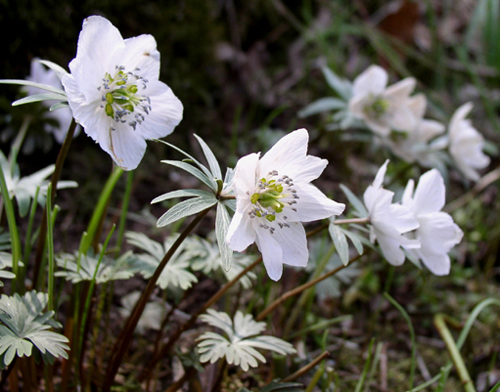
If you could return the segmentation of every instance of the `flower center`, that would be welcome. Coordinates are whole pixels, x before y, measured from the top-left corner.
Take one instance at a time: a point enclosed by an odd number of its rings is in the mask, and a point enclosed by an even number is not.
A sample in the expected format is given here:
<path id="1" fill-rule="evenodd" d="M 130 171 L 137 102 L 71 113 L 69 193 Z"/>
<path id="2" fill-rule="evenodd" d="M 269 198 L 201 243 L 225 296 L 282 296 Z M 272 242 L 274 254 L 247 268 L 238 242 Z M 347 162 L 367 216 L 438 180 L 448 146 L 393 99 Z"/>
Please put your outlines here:
<path id="1" fill-rule="evenodd" d="M 143 91 L 147 86 L 148 80 L 137 74 L 141 69 L 137 68 L 132 72 L 125 72 L 125 66 L 116 66 L 114 76 L 107 73 L 103 79 L 103 84 L 97 88 L 102 94 L 102 101 L 101 108 L 103 108 L 107 116 L 111 117 L 115 122 L 126 123 L 135 130 L 137 125 L 142 123 L 151 110 L 151 102 L 148 96 L 138 94 L 138 84 L 141 83 Z"/>
<path id="2" fill-rule="evenodd" d="M 378 119 L 385 114 L 388 110 L 390 105 L 389 100 L 386 99 L 381 97 L 375 97 L 371 104 L 365 106 L 364 109 L 365 113 L 366 113 L 370 116 L 376 119 Z"/>
<path id="3" fill-rule="evenodd" d="M 292 205 L 297 203 L 298 196 L 296 191 L 293 186 L 293 180 L 289 177 L 285 175 L 280 177 L 277 171 L 273 169 L 266 177 L 259 180 L 256 185 L 256 192 L 252 194 L 250 200 L 253 205 L 253 209 L 249 212 L 250 218 L 265 218 L 266 223 L 261 223 L 260 227 L 270 230 L 271 234 L 274 232 L 275 228 L 268 225 L 267 222 L 271 223 L 276 221 L 280 228 L 291 226 L 286 221 L 288 218 L 284 213 L 288 207 L 294 211 L 298 211 Z"/>

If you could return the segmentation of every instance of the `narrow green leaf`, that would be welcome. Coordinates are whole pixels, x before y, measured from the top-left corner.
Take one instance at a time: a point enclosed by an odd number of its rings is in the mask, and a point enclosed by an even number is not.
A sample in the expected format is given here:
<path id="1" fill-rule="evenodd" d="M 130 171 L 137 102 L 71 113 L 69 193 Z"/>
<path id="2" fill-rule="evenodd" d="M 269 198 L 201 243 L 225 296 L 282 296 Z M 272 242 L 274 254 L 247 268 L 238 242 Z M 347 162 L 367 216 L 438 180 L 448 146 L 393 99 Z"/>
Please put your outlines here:
<path id="1" fill-rule="evenodd" d="M 25 80 L 9 79 L 0 79 L 0 84 L 7 84 L 22 85 L 29 86 L 42 89 L 48 91 L 58 94 L 66 96 L 66 94 L 64 90 L 48 85 L 47 84 L 37 83 Z"/>
<path id="2" fill-rule="evenodd" d="M 163 227 L 168 225 L 180 219 L 202 211 L 216 204 L 217 200 L 212 194 L 210 198 L 202 196 L 182 201 L 175 205 L 159 218 L 157 222 L 157 227 Z"/>
<path id="3" fill-rule="evenodd" d="M 189 189 L 185 190 L 178 190 L 169 192 L 159 196 L 152 200 L 151 203 L 152 204 L 158 203 L 167 200 L 177 198 L 187 197 L 200 196 L 209 196 L 207 195 L 213 196 L 213 194 L 206 191 L 194 189 Z"/>
<path id="4" fill-rule="evenodd" d="M 67 102 L 59 102 L 53 105 L 49 108 L 49 112 L 50 110 L 51 112 L 62 108 L 69 108 L 69 106 Z"/>
<path id="5" fill-rule="evenodd" d="M 55 72 L 59 79 L 62 80 L 63 76 L 69 73 L 62 67 L 57 64 L 50 61 L 44 60 L 38 60 L 36 61 L 44 65 L 50 69 Z"/>
<path id="6" fill-rule="evenodd" d="M 359 235 L 346 229 L 339 227 L 339 228 L 352 242 L 355 248 L 360 256 L 363 252 L 363 245 Z"/>
<path id="7" fill-rule="evenodd" d="M 339 95 L 347 101 L 352 97 L 352 86 L 351 82 L 346 79 L 341 78 L 336 75 L 331 69 L 327 67 L 323 67 L 322 70 L 327 82 L 331 88 L 335 90 Z"/>
<path id="8" fill-rule="evenodd" d="M 340 187 L 348 199 L 348 200 L 359 214 L 359 217 L 368 217 L 369 214 L 364 205 L 364 204 L 351 190 L 342 184 L 340 184 Z"/>
<path id="9" fill-rule="evenodd" d="M 211 174 L 207 175 L 203 172 L 194 166 L 188 163 L 180 161 L 168 160 L 164 160 L 160 162 L 162 162 L 181 169 L 186 171 L 192 175 L 197 178 L 215 192 L 217 191 L 217 185 L 214 180 L 210 178 Z"/>
<path id="10" fill-rule="evenodd" d="M 52 100 L 67 101 L 67 97 L 64 95 L 56 93 L 44 93 L 40 94 L 37 94 L 31 95 L 21 99 L 17 100 L 12 103 L 12 106 L 19 106 L 25 104 L 43 101 L 50 100 Z"/>
<path id="11" fill-rule="evenodd" d="M 317 114 L 322 112 L 341 109 L 346 107 L 347 103 L 341 99 L 330 97 L 327 97 L 316 100 L 298 112 L 298 117 L 302 118 Z"/>
<path id="12" fill-rule="evenodd" d="M 233 252 L 226 241 L 226 237 L 228 229 L 230 222 L 230 217 L 228 212 L 224 204 L 219 202 L 217 205 L 217 209 L 215 227 L 217 242 L 223 264 L 223 269 L 227 272 L 231 268 L 232 256 Z"/>
<path id="13" fill-rule="evenodd" d="M 200 137 L 195 134 L 194 136 L 198 141 L 201 147 L 209 165 L 210 170 L 212 174 L 215 179 L 221 179 L 222 181 L 222 176 L 220 166 L 215 156 L 207 144 Z"/>
<path id="14" fill-rule="evenodd" d="M 344 265 L 347 265 L 349 262 L 349 249 L 347 241 L 346 236 L 339 228 L 339 227 L 332 222 L 329 226 L 329 232 L 332 239 L 334 243 L 341 260 Z"/>

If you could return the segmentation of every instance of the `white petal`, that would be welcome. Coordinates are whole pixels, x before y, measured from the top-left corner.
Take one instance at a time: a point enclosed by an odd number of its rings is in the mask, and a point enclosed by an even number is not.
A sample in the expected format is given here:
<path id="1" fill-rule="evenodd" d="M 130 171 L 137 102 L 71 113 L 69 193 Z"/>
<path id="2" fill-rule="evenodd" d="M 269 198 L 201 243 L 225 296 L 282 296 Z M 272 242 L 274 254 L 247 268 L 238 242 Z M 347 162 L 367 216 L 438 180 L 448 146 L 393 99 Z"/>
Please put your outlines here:
<path id="1" fill-rule="evenodd" d="M 307 155 L 308 139 L 309 138 L 307 130 L 303 129 L 299 129 L 290 133 L 279 140 L 260 160 L 260 177 L 267 176 L 267 172 L 274 170 L 278 171 L 279 175 L 287 175 L 292 178 L 295 183 L 300 182 L 309 182 L 319 177 L 328 163 L 326 160 L 316 157 Z"/>
<path id="2" fill-rule="evenodd" d="M 408 99 L 408 97 L 414 89 L 416 85 L 416 81 L 413 77 L 408 77 L 388 87 L 384 92 L 383 96 L 389 99 L 393 102 L 403 102 Z"/>
<path id="3" fill-rule="evenodd" d="M 402 204 L 409 207 L 413 209 L 413 200 L 414 184 L 414 180 L 410 179 L 404 191 L 402 198 Z"/>
<path id="4" fill-rule="evenodd" d="M 139 133 L 135 131 L 127 124 L 116 125 L 116 130 L 110 130 L 107 135 L 103 131 L 100 137 L 100 144 L 103 149 L 110 154 L 116 164 L 125 170 L 135 170 L 141 161 L 146 149 L 146 143 L 143 137 Z M 104 141 L 108 140 L 110 141 L 109 148 Z"/>
<path id="5" fill-rule="evenodd" d="M 268 230 L 261 229 L 263 230 L 256 230 L 257 237 L 255 241 L 262 256 L 265 267 L 269 277 L 276 282 L 281 278 L 283 269 L 283 251 L 280 244 L 275 240 Z"/>
<path id="6" fill-rule="evenodd" d="M 152 110 L 145 118 L 144 122 L 136 127 L 137 129 L 145 139 L 161 138 L 170 134 L 182 119 L 183 111 L 183 106 L 180 100 L 176 97 L 172 91 L 165 83 L 158 81 L 154 81 L 149 84 L 146 91 L 150 98 Z"/>
<path id="7" fill-rule="evenodd" d="M 404 264 L 405 257 L 404 253 L 400 247 L 401 245 L 400 239 L 403 237 L 397 233 L 393 236 L 389 235 L 377 229 L 374 225 L 374 233 L 379 244 L 381 250 L 384 256 L 390 264 L 397 266 Z"/>
<path id="8" fill-rule="evenodd" d="M 470 102 L 468 102 L 458 108 L 453 115 L 450 121 L 449 127 L 449 131 L 450 137 L 454 138 L 456 134 L 460 132 L 460 124 L 470 112 L 473 108 L 473 104 Z"/>
<path id="9" fill-rule="evenodd" d="M 251 195 L 255 192 L 256 182 L 256 176 L 259 165 L 259 154 L 253 153 L 240 158 L 236 164 L 233 182 L 233 187 L 236 198 L 238 211 L 243 211 L 250 201 Z"/>
<path id="10" fill-rule="evenodd" d="M 291 211 L 287 208 L 286 213 L 290 222 L 309 222 L 330 217 L 333 215 L 339 215 L 345 210 L 345 205 L 334 201 L 328 198 L 318 189 L 314 185 L 301 183 L 303 184 L 295 184 L 294 188 L 296 189 L 299 198 L 295 206 L 297 211 Z"/>
<path id="11" fill-rule="evenodd" d="M 226 239 L 230 246 L 232 250 L 240 252 L 244 250 L 250 245 L 255 242 L 256 236 L 255 230 L 253 228 L 249 218 L 248 214 L 242 213 L 237 211 L 233 217 L 229 226 Z"/>
<path id="12" fill-rule="evenodd" d="M 126 66 L 126 71 L 135 72 L 147 80 L 158 80 L 160 73 L 160 54 L 157 49 L 157 45 L 153 36 L 145 34 L 124 40 L 125 46 L 121 52 L 115 55 L 120 59 L 120 65 Z M 138 69 L 137 71 L 133 70 Z"/>
<path id="13" fill-rule="evenodd" d="M 426 254 L 445 254 L 449 252 L 451 248 L 461 241 L 463 234 L 462 230 L 455 224 L 451 216 L 444 212 L 435 212 L 429 214 L 419 215 L 420 228 L 417 231 L 417 236 L 421 242 L 422 246 L 422 251 Z"/>
<path id="14" fill-rule="evenodd" d="M 388 79 L 388 75 L 386 71 L 381 67 L 376 65 L 372 65 L 357 77 L 353 81 L 353 96 L 361 95 L 365 95 L 370 94 L 377 95 L 381 94 L 384 90 L 387 84 Z"/>
<path id="15" fill-rule="evenodd" d="M 417 215 L 440 211 L 443 207 L 445 203 L 445 188 L 444 181 L 440 173 L 437 169 L 433 169 L 421 175 L 415 192 L 413 209 Z"/>
<path id="16" fill-rule="evenodd" d="M 395 229 L 400 233 L 405 233 L 417 229 L 419 226 L 419 224 L 415 214 L 409 207 L 397 204 L 391 204 L 388 212 L 389 214 L 388 218 L 385 222 L 390 222 Z"/>
<path id="17" fill-rule="evenodd" d="M 450 271 L 450 267 L 451 263 L 448 254 L 437 254 L 425 255 L 420 252 L 420 257 L 425 266 L 435 275 L 440 276 L 448 275 Z"/>
<path id="18" fill-rule="evenodd" d="M 378 188 L 382 187 L 382 186 L 387 169 L 388 163 L 389 163 L 389 159 L 387 159 L 384 163 L 379 169 L 377 173 L 373 182 L 373 186 L 376 188 Z"/>
<path id="19" fill-rule="evenodd" d="M 112 64 L 112 60 L 117 50 L 121 50 L 124 46 L 124 41 L 119 31 L 105 18 L 98 16 L 92 16 L 84 20 L 82 30 L 79 36 L 76 58 L 70 62 L 69 67 L 80 89 L 86 98 L 87 102 L 94 100 L 96 96 L 101 97 L 97 89 L 101 84 L 106 72 L 114 72 L 114 66 L 120 64 Z"/>
<path id="20" fill-rule="evenodd" d="M 283 254 L 283 263 L 286 264 L 299 267 L 306 267 L 308 260 L 308 251 L 305 231 L 301 223 L 291 223 L 289 228 L 276 229 L 272 235 L 276 241 L 280 244 Z"/>
<path id="21" fill-rule="evenodd" d="M 427 103 L 426 98 L 424 94 L 420 93 L 408 98 L 406 105 L 416 119 L 422 119 L 425 113 Z"/>

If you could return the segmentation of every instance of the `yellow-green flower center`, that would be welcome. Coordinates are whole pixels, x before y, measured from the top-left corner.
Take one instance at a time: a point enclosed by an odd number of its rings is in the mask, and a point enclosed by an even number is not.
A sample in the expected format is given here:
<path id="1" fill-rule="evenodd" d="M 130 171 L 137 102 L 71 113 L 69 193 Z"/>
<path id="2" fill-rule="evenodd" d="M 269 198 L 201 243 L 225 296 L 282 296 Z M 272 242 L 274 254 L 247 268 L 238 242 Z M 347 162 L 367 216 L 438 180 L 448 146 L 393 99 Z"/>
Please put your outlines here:
<path id="1" fill-rule="evenodd" d="M 139 69 L 135 69 L 134 72 L 125 72 L 125 67 L 117 65 L 115 74 L 113 76 L 107 73 L 103 79 L 103 84 L 97 88 L 102 94 L 102 101 L 101 108 L 103 108 L 106 115 L 110 117 L 117 123 L 126 123 L 135 130 L 137 125 L 142 123 L 151 110 L 151 102 L 149 97 L 138 94 L 139 89 L 138 85 L 142 83 L 142 90 L 146 89 L 148 81 L 138 74 Z"/>
<path id="2" fill-rule="evenodd" d="M 298 211 L 292 205 L 297 203 L 298 196 L 296 191 L 293 187 L 293 180 L 287 176 L 278 177 L 278 172 L 275 170 L 268 173 L 267 178 L 262 178 L 257 182 L 255 192 L 250 196 L 250 200 L 253 205 L 253 207 L 249 214 L 251 218 L 263 218 L 268 222 L 259 224 L 261 228 L 270 229 L 271 235 L 275 229 L 267 224 L 275 221 L 280 228 L 289 227 L 289 224 L 285 221 L 289 218 L 283 213 L 287 207 L 294 211 Z"/>
<path id="3" fill-rule="evenodd" d="M 381 97 L 377 97 L 368 105 L 366 105 L 364 109 L 367 114 L 376 119 L 377 119 L 384 115 L 388 110 L 390 106 L 390 102 L 386 99 Z"/>

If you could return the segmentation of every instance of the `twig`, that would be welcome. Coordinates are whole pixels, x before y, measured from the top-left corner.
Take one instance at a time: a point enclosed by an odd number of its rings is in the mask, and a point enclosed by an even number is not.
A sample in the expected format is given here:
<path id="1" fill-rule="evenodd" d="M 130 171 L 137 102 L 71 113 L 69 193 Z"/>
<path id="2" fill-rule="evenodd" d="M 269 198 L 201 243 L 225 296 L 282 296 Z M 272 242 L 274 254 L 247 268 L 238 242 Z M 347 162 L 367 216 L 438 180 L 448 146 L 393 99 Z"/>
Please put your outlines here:
<path id="1" fill-rule="evenodd" d="M 270 313 L 274 309 L 288 299 L 298 294 L 322 281 L 335 274 L 359 259 L 364 253 L 351 259 L 347 265 L 342 265 L 329 272 L 298 287 L 285 293 L 277 299 L 272 303 L 257 316 L 255 320 L 260 321 Z"/>
<path id="2" fill-rule="evenodd" d="M 325 351 L 312 361 L 311 362 L 294 373 L 283 379 L 282 382 L 289 382 L 294 380 L 300 377 L 305 374 L 314 367 L 318 364 L 325 359 L 331 355 L 328 351 Z"/>

